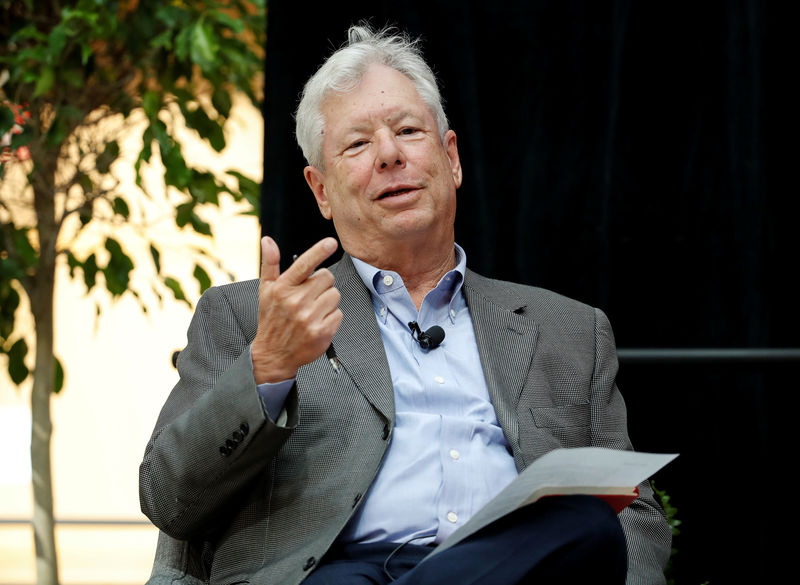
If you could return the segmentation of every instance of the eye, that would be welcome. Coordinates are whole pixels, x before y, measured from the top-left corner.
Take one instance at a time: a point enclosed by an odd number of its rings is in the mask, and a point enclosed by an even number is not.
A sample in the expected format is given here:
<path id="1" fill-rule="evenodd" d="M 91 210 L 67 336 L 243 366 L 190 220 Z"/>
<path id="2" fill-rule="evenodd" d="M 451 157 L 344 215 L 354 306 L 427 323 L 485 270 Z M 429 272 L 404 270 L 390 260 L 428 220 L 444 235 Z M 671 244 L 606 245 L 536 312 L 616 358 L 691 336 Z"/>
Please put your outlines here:
<path id="1" fill-rule="evenodd" d="M 356 141 L 355 141 L 349 145 L 346 149 L 347 150 L 355 150 L 360 148 L 367 144 L 366 140 L 361 139 Z"/>
<path id="2" fill-rule="evenodd" d="M 398 133 L 398 134 L 403 135 L 411 135 L 415 134 L 420 131 L 420 129 L 413 127 L 403 127 Z"/>

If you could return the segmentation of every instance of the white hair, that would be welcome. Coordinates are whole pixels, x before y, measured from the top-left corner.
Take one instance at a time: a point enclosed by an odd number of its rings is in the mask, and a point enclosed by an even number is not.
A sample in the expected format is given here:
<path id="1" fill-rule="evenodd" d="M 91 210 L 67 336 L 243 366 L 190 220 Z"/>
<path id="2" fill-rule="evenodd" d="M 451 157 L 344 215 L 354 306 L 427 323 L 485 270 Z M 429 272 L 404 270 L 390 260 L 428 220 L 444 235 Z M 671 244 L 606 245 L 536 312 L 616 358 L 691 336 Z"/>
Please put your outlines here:
<path id="1" fill-rule="evenodd" d="M 414 84 L 421 98 L 434 116 L 442 141 L 449 127 L 434 73 L 422 57 L 418 44 L 418 39 L 412 39 L 404 34 L 396 34 L 392 28 L 386 28 L 376 32 L 366 25 L 352 25 L 348 31 L 348 41 L 328 58 L 307 82 L 303 90 L 301 99 L 295 115 L 296 125 L 296 139 L 309 165 L 323 169 L 322 140 L 325 123 L 321 108 L 324 101 L 330 92 L 347 93 L 356 88 L 370 65 L 378 64 L 392 68 L 408 77 Z"/>

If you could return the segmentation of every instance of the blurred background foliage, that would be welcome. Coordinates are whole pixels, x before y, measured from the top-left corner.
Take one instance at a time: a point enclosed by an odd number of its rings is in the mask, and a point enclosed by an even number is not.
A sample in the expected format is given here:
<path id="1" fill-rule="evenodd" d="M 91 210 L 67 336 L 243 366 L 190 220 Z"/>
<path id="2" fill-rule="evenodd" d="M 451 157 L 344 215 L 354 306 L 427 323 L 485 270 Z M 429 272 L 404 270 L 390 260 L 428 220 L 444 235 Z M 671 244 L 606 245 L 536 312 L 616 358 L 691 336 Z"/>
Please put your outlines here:
<path id="1" fill-rule="evenodd" d="M 120 226 L 133 226 L 151 253 L 146 260 L 157 276 L 149 292 L 161 299 L 165 293 L 189 303 L 180 280 L 162 270 L 162 248 L 157 235 L 146 229 L 149 219 L 141 199 L 165 198 L 176 227 L 201 236 L 213 237 L 212 225 L 203 216 L 203 210 L 218 208 L 223 197 L 242 203 L 249 212 L 258 215 L 259 184 L 234 169 L 220 174 L 195 166 L 185 157 L 182 136 L 201 140 L 218 153 L 226 147 L 226 128 L 236 96 L 243 95 L 259 109 L 262 98 L 266 16 L 266 0 L 209 0 L 201 2 L 138 0 L 82 0 L 66 1 L 0 0 L 0 179 L 0 350 L 13 383 L 20 384 L 32 377 L 31 401 L 33 426 L 31 450 L 38 583 L 58 583 L 58 566 L 54 542 L 50 445 L 50 396 L 63 387 L 64 369 L 53 353 L 53 298 L 57 262 L 67 262 L 70 276 L 83 279 L 88 291 L 104 288 L 115 299 L 128 292 L 136 297 L 145 312 L 148 305 L 131 281 L 138 262 L 118 235 Z M 208 269 L 216 260 L 200 250 L 193 274 L 201 291 L 211 285 Z M 28 306 L 36 332 L 21 331 L 19 311 Z M 107 226 L 100 241 L 88 245 L 84 235 L 99 224 Z M 133 161 L 126 159 L 123 141 L 137 140 Z M 132 173 L 135 189 L 121 189 L 127 173 Z"/>

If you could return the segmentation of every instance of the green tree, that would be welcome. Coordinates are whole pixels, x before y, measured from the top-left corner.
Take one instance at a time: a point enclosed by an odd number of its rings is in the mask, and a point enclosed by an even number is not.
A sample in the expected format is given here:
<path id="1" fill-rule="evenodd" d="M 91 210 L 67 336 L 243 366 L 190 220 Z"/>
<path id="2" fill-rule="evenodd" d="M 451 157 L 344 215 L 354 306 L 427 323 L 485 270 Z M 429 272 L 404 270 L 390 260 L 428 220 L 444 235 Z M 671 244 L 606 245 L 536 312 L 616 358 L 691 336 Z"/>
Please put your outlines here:
<path id="1" fill-rule="evenodd" d="M 106 288 L 113 297 L 134 293 L 146 310 L 146 305 L 130 280 L 135 264 L 111 229 L 97 252 L 81 255 L 78 243 L 90 224 L 132 225 L 142 219 L 135 203 L 120 190 L 121 139 L 134 133 L 141 137 L 141 149 L 134 163 L 135 185 L 151 199 L 155 196 L 181 200 L 170 208 L 177 226 L 210 237 L 213 230 L 197 210 L 219 205 L 221 195 L 258 206 L 258 185 L 235 170 L 218 175 L 186 162 L 178 136 L 186 128 L 219 152 L 225 147 L 225 125 L 231 112 L 234 95 L 244 94 L 257 106 L 261 98 L 266 9 L 265 0 L 206 0 L 197 3 L 180 0 L 50 0 L 0 0 L 0 271 L 0 354 L 4 354 L 11 380 L 18 385 L 32 376 L 31 406 L 32 414 L 31 462 L 33 471 L 34 531 L 38 584 L 57 584 L 59 579 L 55 545 L 51 469 L 51 395 L 63 387 L 63 367 L 54 355 L 54 289 L 56 264 L 67 260 L 71 276 L 84 279 L 88 291 Z M 162 271 L 159 243 L 142 229 L 158 278 L 154 289 L 187 300 L 178 280 Z M 26 295 L 35 327 L 33 356 L 15 318 Z M 158 191 L 144 178 L 147 168 L 163 168 Z M 211 281 L 200 261 L 193 272 L 203 290 Z"/>

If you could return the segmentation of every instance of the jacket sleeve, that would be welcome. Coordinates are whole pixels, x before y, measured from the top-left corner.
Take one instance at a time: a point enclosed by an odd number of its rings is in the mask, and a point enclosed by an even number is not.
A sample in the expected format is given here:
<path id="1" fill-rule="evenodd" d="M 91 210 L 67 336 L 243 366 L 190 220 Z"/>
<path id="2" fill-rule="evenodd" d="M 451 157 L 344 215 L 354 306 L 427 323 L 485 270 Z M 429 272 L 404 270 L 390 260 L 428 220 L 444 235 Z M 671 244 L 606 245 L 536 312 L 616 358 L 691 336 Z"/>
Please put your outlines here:
<path id="1" fill-rule="evenodd" d="M 208 289 L 199 302 L 187 334 L 188 342 L 177 362 L 180 378 L 163 407 L 144 454 L 139 473 L 139 492 L 142 511 L 166 534 L 177 539 L 200 539 L 213 533 L 227 521 L 237 500 L 281 447 L 296 426 L 298 413 L 296 388 L 292 390 L 286 400 L 279 425 L 268 417 L 256 388 L 249 351 L 255 328 L 241 325 L 247 316 L 254 323 L 257 306 L 257 283 L 250 282 Z"/>
<path id="2" fill-rule="evenodd" d="M 664 569 L 671 553 L 671 531 L 661 506 L 656 502 L 649 481 L 644 481 L 639 485 L 640 497 L 620 513 L 619 518 L 625 534 L 628 551 L 628 573 L 626 585 L 660 585 L 665 583 Z M 602 311 L 595 309 L 595 367 L 592 377 L 593 398 L 592 431 L 591 443 L 595 446 L 623 449 L 633 449 L 627 433 L 627 418 L 625 404 L 615 382 L 618 366 L 615 341 L 609 321 Z"/>

